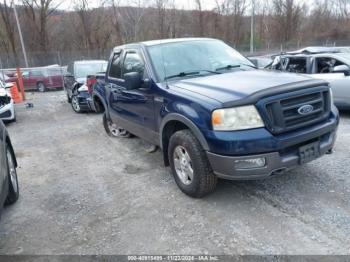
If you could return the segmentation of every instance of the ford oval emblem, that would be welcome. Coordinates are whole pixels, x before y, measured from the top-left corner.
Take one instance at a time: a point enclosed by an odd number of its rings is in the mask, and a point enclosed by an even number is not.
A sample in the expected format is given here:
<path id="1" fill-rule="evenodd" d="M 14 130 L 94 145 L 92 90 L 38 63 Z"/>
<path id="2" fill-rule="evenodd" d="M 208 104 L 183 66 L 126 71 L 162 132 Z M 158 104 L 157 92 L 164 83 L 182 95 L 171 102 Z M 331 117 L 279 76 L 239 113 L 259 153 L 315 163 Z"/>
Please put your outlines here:
<path id="1" fill-rule="evenodd" d="M 306 115 L 312 113 L 314 111 L 314 107 L 311 105 L 304 105 L 302 106 L 298 109 L 298 113 L 301 115 Z"/>

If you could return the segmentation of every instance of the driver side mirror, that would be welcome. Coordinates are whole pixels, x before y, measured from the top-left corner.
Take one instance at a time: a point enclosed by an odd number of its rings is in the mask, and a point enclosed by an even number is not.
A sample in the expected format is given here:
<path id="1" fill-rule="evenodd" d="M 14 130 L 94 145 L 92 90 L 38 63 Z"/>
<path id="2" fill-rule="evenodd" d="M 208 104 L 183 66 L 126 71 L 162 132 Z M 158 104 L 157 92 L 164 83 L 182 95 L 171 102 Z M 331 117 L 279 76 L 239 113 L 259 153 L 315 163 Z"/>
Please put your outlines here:
<path id="1" fill-rule="evenodd" d="M 334 67 L 333 72 L 334 73 L 344 73 L 344 75 L 349 76 L 350 76 L 350 70 L 349 66 L 345 65 L 341 65 Z"/>
<path id="2" fill-rule="evenodd" d="M 125 86 L 127 90 L 132 90 L 141 88 L 143 80 L 142 79 L 142 75 L 138 72 L 132 72 L 124 74 Z"/>

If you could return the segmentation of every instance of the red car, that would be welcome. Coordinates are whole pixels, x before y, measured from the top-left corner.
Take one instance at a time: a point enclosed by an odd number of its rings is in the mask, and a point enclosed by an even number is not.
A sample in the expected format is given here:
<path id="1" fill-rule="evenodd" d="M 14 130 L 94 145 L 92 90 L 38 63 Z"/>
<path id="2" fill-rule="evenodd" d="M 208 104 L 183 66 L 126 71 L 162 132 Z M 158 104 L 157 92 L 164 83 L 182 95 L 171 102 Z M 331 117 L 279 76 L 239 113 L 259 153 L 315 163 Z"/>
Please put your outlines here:
<path id="1" fill-rule="evenodd" d="M 63 80 L 64 70 L 60 68 L 39 68 L 35 69 L 24 70 L 22 73 L 23 81 L 25 90 L 37 90 L 41 92 L 44 92 L 49 89 L 58 89 L 63 87 Z M 11 77 L 10 75 L 6 82 L 13 82 L 17 81 L 17 74 L 15 74 Z"/>

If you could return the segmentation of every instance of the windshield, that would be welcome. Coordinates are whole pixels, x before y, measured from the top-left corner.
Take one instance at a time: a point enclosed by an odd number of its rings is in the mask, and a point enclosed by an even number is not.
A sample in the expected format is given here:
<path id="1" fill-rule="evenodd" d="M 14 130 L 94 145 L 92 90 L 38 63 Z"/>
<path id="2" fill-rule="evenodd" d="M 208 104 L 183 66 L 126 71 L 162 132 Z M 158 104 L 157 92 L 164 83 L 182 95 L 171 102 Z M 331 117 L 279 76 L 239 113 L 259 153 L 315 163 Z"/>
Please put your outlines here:
<path id="1" fill-rule="evenodd" d="M 203 74 L 211 74 L 209 73 L 219 71 L 222 73 L 232 70 L 240 66 L 255 67 L 250 61 L 232 48 L 221 41 L 215 40 L 196 40 L 190 41 L 169 43 L 152 46 L 147 47 L 155 71 L 160 82 L 162 82 L 170 76 L 179 75 L 184 72 L 203 72 Z"/>
<path id="2" fill-rule="evenodd" d="M 89 75 L 91 75 L 102 72 L 105 72 L 107 67 L 107 62 L 102 62 L 100 63 L 91 63 L 77 64 L 75 70 L 75 77 L 78 78 L 85 78 Z"/>

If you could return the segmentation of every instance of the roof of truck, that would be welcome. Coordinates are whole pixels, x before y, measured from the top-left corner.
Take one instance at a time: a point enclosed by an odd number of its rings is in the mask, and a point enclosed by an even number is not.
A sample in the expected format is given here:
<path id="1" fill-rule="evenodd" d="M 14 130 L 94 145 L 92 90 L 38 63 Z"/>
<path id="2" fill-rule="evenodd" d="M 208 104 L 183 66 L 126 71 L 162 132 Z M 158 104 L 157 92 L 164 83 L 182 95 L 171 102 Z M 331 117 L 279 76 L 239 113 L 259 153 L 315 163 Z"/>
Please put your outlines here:
<path id="1" fill-rule="evenodd" d="M 78 61 L 74 61 L 75 64 L 86 64 L 101 63 L 106 63 L 109 61 L 103 60 L 82 60 Z"/>
<path id="2" fill-rule="evenodd" d="M 212 40 L 216 40 L 218 39 L 208 38 L 195 38 L 191 37 L 193 38 L 181 38 L 167 39 L 163 39 L 147 41 L 141 42 L 141 44 L 148 46 L 152 46 L 161 44 L 165 44 L 179 42 L 197 41 Z"/>
<path id="3" fill-rule="evenodd" d="M 146 46 L 154 46 L 162 44 L 174 43 L 179 42 L 200 41 L 204 41 L 213 40 L 221 41 L 220 40 L 211 38 L 200 38 L 193 37 L 189 38 L 180 38 L 166 39 L 152 40 L 148 41 L 138 42 L 127 44 L 120 46 L 116 46 L 114 49 L 115 53 L 119 48 L 119 50 L 126 47 L 130 47 L 143 45 Z"/>

